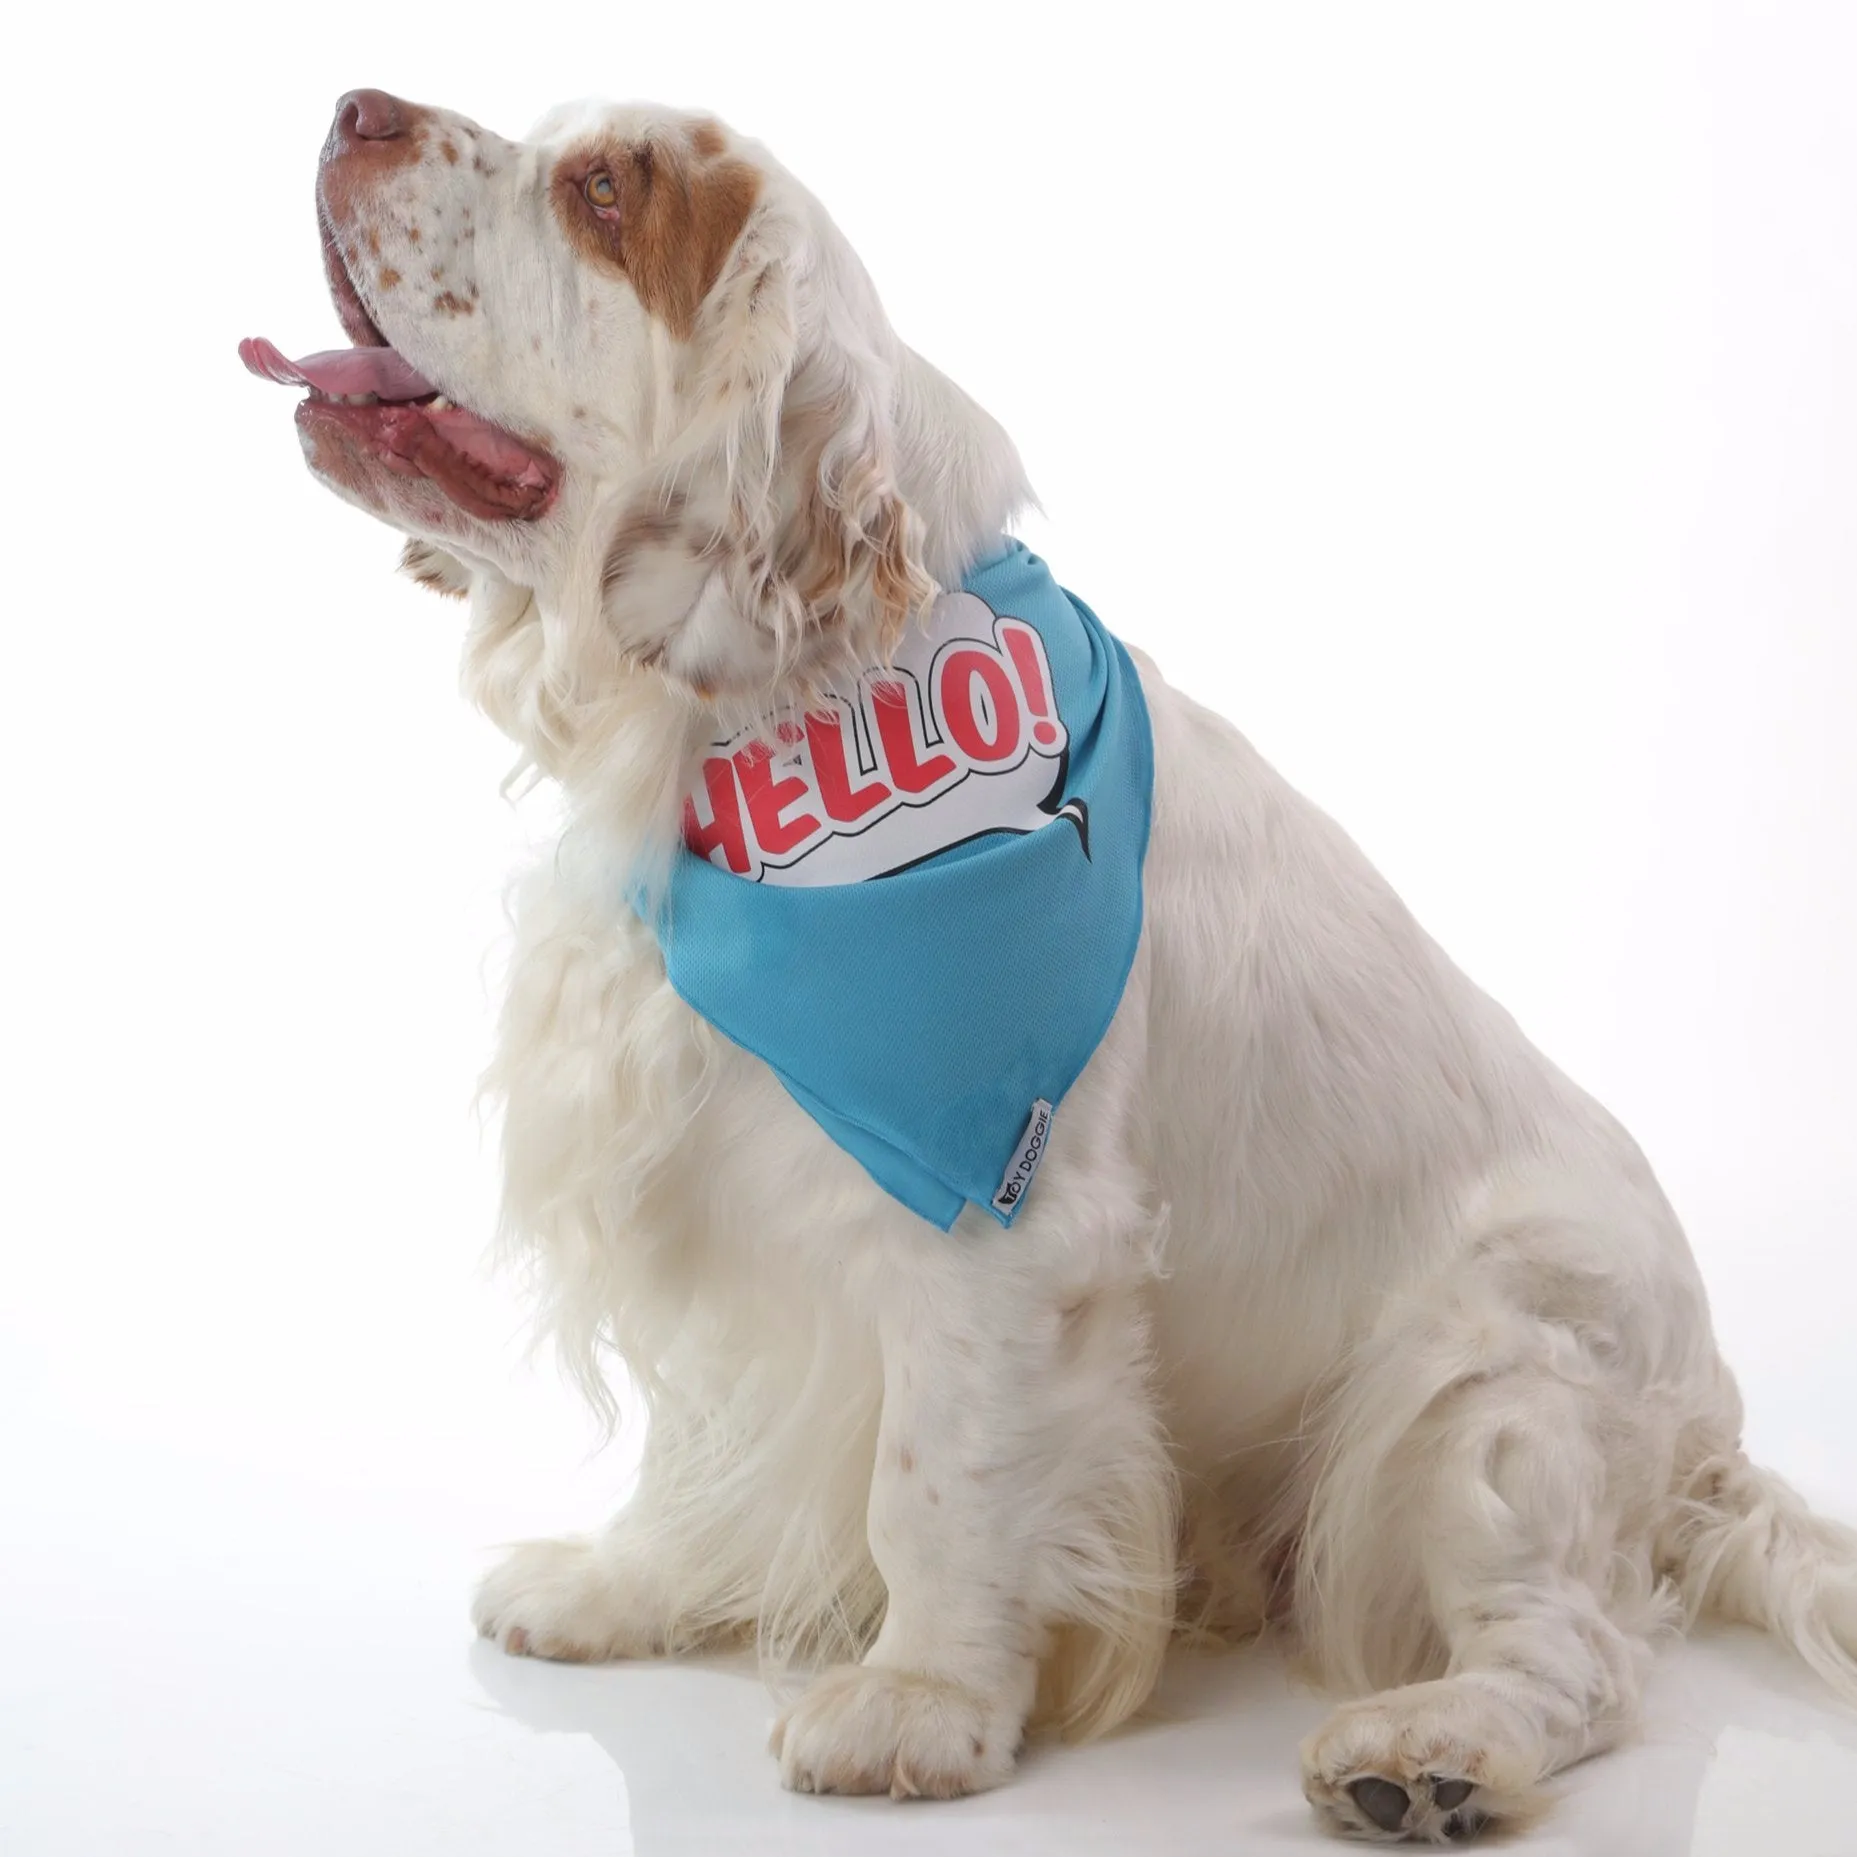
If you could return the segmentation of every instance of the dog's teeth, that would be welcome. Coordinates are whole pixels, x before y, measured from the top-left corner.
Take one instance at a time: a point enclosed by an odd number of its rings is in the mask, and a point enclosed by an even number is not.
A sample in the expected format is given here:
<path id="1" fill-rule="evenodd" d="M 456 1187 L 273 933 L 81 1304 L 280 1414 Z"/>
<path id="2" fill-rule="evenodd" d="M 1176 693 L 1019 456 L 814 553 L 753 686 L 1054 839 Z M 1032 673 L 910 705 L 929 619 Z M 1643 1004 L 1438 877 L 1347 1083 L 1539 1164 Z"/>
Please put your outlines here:
<path id="1" fill-rule="evenodd" d="M 377 394 L 370 392 L 349 394 L 342 397 L 346 404 L 361 406 L 374 405 L 379 403 Z"/>
<path id="2" fill-rule="evenodd" d="M 429 411 L 440 412 L 453 409 L 454 403 L 442 395 L 436 395 L 429 403 Z"/>

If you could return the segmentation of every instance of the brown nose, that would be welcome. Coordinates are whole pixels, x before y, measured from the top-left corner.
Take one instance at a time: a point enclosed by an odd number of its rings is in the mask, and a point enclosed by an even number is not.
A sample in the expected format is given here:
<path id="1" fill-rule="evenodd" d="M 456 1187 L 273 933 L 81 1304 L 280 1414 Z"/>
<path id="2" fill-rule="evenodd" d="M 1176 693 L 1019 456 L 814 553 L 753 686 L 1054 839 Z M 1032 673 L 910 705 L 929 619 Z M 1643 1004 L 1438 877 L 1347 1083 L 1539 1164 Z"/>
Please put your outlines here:
<path id="1" fill-rule="evenodd" d="M 408 131 L 408 110 L 400 101 L 384 91 L 369 88 L 350 91 L 337 104 L 330 140 L 332 151 L 350 148 L 362 142 L 390 141 L 405 136 Z"/>

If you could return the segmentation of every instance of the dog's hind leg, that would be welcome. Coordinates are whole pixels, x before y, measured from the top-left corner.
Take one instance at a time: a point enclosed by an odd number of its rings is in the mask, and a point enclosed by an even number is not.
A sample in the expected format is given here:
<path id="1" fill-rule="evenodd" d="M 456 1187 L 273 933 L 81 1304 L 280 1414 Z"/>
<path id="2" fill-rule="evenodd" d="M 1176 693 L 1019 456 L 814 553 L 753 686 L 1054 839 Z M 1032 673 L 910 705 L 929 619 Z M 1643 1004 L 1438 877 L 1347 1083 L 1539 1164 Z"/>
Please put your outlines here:
<path id="1" fill-rule="evenodd" d="M 1677 1598 L 1652 1567 L 1653 1519 L 1669 1482 L 1679 1412 L 1706 1379 L 1692 1371 L 1708 1344 L 1706 1327 L 1678 1322 L 1647 1348 L 1630 1299 L 1608 1268 L 1585 1269 L 1578 1241 L 1533 1254 L 1530 1234 L 1504 1233 L 1470 1249 L 1452 1270 L 1400 1300 L 1361 1349 L 1325 1423 L 1326 1454 L 1312 1494 L 1298 1575 L 1297 1613 L 1316 1663 L 1334 1686 L 1379 1692 L 1345 1704 L 1302 1748 L 1304 1791 L 1328 1829 L 1374 1841 L 1458 1842 L 1487 1826 L 1524 1822 L 1544 1809 L 1548 1777 L 1631 1733 L 1652 1638 L 1675 1619 Z M 1673 1280 L 1668 1301 L 1680 1304 L 1688 1290 Z"/>

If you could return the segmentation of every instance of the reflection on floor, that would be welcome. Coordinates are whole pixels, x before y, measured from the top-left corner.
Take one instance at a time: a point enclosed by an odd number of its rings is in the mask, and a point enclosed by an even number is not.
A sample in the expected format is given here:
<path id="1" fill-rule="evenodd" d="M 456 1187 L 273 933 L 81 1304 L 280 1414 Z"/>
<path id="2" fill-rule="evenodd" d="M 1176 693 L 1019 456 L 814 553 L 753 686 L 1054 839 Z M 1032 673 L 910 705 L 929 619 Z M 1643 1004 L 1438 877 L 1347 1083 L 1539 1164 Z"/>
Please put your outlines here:
<path id="1" fill-rule="evenodd" d="M 782 1794 L 765 1744 L 776 1703 L 748 1659 L 580 1668 L 508 1658 L 470 1637 L 464 1610 L 478 1560 L 463 1545 L 506 1533 L 507 1487 L 445 1464 L 422 1489 L 412 1468 L 348 1432 L 341 1457 L 188 1456 L 148 1440 L 63 1439 L 0 1467 L 0 1527 L 9 1613 L 0 1677 L 0 1849 L 9 1857 L 97 1857 L 170 1851 L 192 1857 L 700 1857 L 719 1852 L 844 1857 L 959 1851 L 962 1856 L 1340 1851 L 1315 1830 L 1300 1796 L 1293 1750 L 1325 1708 L 1264 1651 L 1176 1661 L 1150 1717 L 1087 1749 L 1033 1747 L 1012 1786 L 952 1805 L 806 1798 Z M 1551 1857 L 1852 1857 L 1857 1851 L 1857 1725 L 1800 1666 L 1753 1634 L 1718 1633 L 1666 1651 L 1651 1682 L 1646 1733 L 1635 1745 L 1567 1775 L 1558 1811 L 1515 1848 Z"/>
<path id="2" fill-rule="evenodd" d="M 565 1670 L 512 1659 L 479 1644 L 471 1654 L 472 1673 L 501 1709 L 536 1731 L 590 1735 L 624 1775 L 632 1846 L 643 1857 L 740 1849 L 854 1854 L 958 1849 L 962 1852 L 1265 1852 L 1343 1848 L 1315 1833 L 1296 1789 L 1293 1747 L 1324 1715 L 1322 1700 L 1296 1688 L 1270 1653 L 1176 1660 L 1151 1718 L 1089 1749 L 1033 1748 L 1014 1787 L 951 1807 L 789 1798 L 776 1791 L 771 1760 L 757 1758 L 774 1703 L 747 1659 L 600 1671 Z M 1567 1776 L 1561 1808 L 1523 1847 L 1582 1857 L 1851 1857 L 1857 1850 L 1857 1722 L 1829 1705 L 1810 1677 L 1761 1639 L 1737 1633 L 1709 1635 L 1664 1656 L 1655 1675 L 1648 1731 L 1640 1744 Z"/>

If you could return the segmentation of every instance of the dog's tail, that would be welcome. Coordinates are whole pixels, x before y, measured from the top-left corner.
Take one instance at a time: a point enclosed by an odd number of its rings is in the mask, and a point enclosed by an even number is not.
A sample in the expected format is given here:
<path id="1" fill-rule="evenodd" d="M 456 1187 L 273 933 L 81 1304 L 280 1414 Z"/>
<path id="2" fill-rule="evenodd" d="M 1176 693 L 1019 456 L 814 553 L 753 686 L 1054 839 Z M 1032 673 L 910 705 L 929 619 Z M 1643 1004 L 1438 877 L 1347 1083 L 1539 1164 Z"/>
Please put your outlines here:
<path id="1" fill-rule="evenodd" d="M 1857 1706 L 1857 1532 L 1814 1514 L 1802 1497 L 1778 1476 L 1755 1465 L 1737 1450 L 1713 1456 L 1696 1466 L 1674 1493 L 1669 1517 L 1659 1538 L 1659 1559 L 1674 1580 L 1691 1618 L 1706 1616 L 1758 1626 L 1784 1641 L 1846 1701 Z"/>

